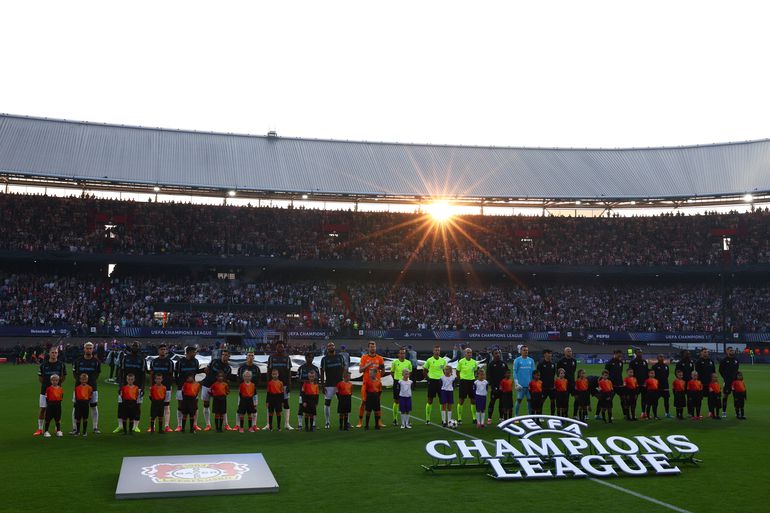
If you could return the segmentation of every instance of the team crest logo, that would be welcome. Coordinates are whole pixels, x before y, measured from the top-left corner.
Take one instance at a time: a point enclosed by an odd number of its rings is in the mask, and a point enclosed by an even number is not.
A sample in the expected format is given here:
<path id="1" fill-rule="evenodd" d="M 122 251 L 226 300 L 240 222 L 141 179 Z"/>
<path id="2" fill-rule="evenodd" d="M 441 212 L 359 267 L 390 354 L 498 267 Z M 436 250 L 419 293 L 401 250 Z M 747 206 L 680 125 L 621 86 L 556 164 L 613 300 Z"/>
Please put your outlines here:
<path id="1" fill-rule="evenodd" d="M 241 479 L 243 474 L 249 471 L 248 465 L 231 461 L 213 463 L 193 463 L 173 464 L 163 463 L 142 468 L 142 475 L 149 477 L 155 484 L 196 484 L 229 481 L 237 481 Z"/>

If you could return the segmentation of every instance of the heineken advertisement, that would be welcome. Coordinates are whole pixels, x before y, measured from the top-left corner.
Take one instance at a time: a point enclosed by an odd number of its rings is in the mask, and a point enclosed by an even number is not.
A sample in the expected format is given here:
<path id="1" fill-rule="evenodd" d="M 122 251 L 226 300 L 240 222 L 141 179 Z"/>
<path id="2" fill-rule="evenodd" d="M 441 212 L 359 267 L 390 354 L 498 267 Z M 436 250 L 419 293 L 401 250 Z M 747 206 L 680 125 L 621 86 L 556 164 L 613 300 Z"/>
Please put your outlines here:
<path id="1" fill-rule="evenodd" d="M 430 471 L 464 468 L 487 468 L 489 475 L 499 480 L 557 479 L 562 478 L 610 478 L 624 476 L 646 476 L 679 475 L 683 464 L 697 464 L 698 447 L 684 435 L 650 436 L 611 436 L 604 439 L 584 435 L 587 423 L 567 418 L 547 415 L 525 415 L 503 421 L 498 426 L 508 438 L 491 441 L 478 439 L 436 440 L 427 443 L 425 451 L 434 460 L 432 465 L 423 467 Z"/>

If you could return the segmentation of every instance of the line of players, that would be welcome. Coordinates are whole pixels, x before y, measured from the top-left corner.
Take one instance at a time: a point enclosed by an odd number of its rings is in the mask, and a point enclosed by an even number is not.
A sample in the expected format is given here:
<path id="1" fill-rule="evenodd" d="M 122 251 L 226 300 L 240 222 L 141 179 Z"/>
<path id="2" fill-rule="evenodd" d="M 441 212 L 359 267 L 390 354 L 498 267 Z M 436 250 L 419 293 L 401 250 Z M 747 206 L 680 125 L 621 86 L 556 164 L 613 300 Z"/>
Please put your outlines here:
<path id="1" fill-rule="evenodd" d="M 527 346 L 522 346 L 511 371 L 495 350 L 487 368 L 489 381 L 481 374 L 469 348 L 458 362 L 455 377 L 437 345 L 424 367 L 428 384 L 426 422 L 431 423 L 434 398 L 440 397 L 442 423 L 451 425 L 454 388 L 458 386 L 457 422 L 462 422 L 464 402 L 468 399 L 475 404 L 477 426 L 489 425 L 497 401 L 502 419 L 519 414 L 521 404 L 526 398 L 529 413 L 541 413 L 545 400 L 550 399 L 551 414 L 568 415 L 569 395 L 574 396 L 573 416 L 585 419 L 590 408 L 590 396 L 595 395 L 599 399 L 596 417 L 612 421 L 612 401 L 619 395 L 624 416 L 630 420 L 636 420 L 636 399 L 641 398 L 642 418 L 657 417 L 657 400 L 663 397 L 666 416 L 669 417 L 669 368 L 661 355 L 651 369 L 639 350 L 624 377 L 621 351 L 616 351 L 600 377 L 587 378 L 582 370 L 576 374 L 577 363 L 569 347 L 564 349 L 564 357 L 554 364 L 550 350 L 544 350 L 542 362 L 537 363 L 529 356 Z M 211 403 L 214 403 L 215 428 L 219 430 L 243 430 L 245 418 L 251 431 L 257 431 L 256 410 L 258 399 L 256 388 L 260 372 L 251 352 L 238 370 L 239 392 L 238 427 L 230 428 L 226 411 L 226 399 L 229 392 L 228 376 L 232 373 L 227 349 L 207 366 L 202 384 L 194 381 L 200 371 L 195 348 L 190 346 L 174 366 L 163 344 L 150 366 L 151 431 L 170 432 L 170 406 L 173 384 L 177 389 L 177 431 L 182 431 L 188 420 L 192 431 L 198 430 L 197 415 L 198 395 L 203 399 L 205 430 L 211 430 Z M 710 416 L 717 419 L 719 406 L 726 417 L 728 395 L 733 391 L 737 417 L 744 419 L 745 388 L 732 347 L 718 367 L 726 385 L 721 388 L 714 372 L 714 365 L 704 348 L 697 362 L 692 362 L 686 350 L 676 367 L 677 377 L 672 384 L 678 419 L 686 404 L 690 417 L 699 419 L 703 389 L 708 391 Z M 297 415 L 299 425 L 313 430 L 320 388 L 323 388 L 325 427 L 330 427 L 332 397 L 337 396 L 341 429 L 349 429 L 350 400 L 352 393 L 345 361 L 330 341 L 320 369 L 313 365 L 311 353 L 299 369 L 298 379 L 301 384 Z M 145 386 L 145 362 L 134 342 L 119 363 L 118 425 L 113 432 L 137 433 Z M 93 344 L 86 343 L 82 357 L 73 362 L 73 373 L 80 381 L 73 393 L 73 434 L 85 433 L 90 408 L 94 432 L 98 433 L 98 379 L 101 364 L 93 354 Z M 278 430 L 283 416 L 285 430 L 293 429 L 290 423 L 291 362 L 283 344 L 279 342 L 268 360 L 267 402 L 269 421 L 265 428 L 271 429 L 275 417 Z M 61 385 L 66 375 L 66 369 L 54 347 L 40 367 L 41 396 L 37 435 L 48 432 L 50 421 L 56 421 L 59 435 L 62 397 Z M 376 353 L 376 344 L 371 342 L 359 365 L 363 378 L 358 426 L 363 428 L 363 418 L 374 413 L 376 428 L 383 427 L 380 400 L 384 359 Z M 392 364 L 393 386 L 393 424 L 401 414 L 401 428 L 410 428 L 412 365 L 402 349 Z M 705 386 L 698 376 L 713 376 Z M 641 383 L 636 375 L 647 376 Z"/>
<path id="2" fill-rule="evenodd" d="M 701 420 L 702 399 L 707 396 L 709 417 L 717 420 L 726 417 L 729 397 L 732 393 L 737 419 L 745 420 L 746 385 L 732 346 L 727 348 L 725 357 L 719 363 L 719 376 L 707 349 L 701 349 L 698 360 L 692 361 L 689 351 L 683 351 L 682 357 L 675 365 L 675 378 L 669 387 L 669 366 L 662 355 L 657 355 L 657 362 L 650 366 L 640 350 L 635 350 L 635 357 L 628 362 L 628 368 L 625 373 L 621 350 L 614 351 L 612 360 L 607 363 L 600 376 L 587 377 L 582 369 L 576 372 L 576 364 L 570 348 L 565 348 L 565 357 L 553 364 L 551 351 L 545 349 L 543 360 L 537 364 L 528 355 L 528 347 L 522 346 L 520 355 L 514 362 L 514 386 L 517 392 L 516 416 L 523 398 L 527 400 L 530 413 L 541 413 L 546 399 L 550 399 L 550 413 L 567 417 L 569 397 L 574 396 L 573 417 L 582 420 L 587 419 L 591 396 L 597 397 L 596 419 L 612 422 L 612 408 L 614 397 L 619 397 L 624 419 L 636 421 L 637 399 L 641 405 L 641 419 L 658 419 L 658 403 L 662 398 L 666 418 L 671 418 L 670 409 L 671 388 L 672 388 L 677 419 L 684 419 L 684 409 L 693 420 Z M 722 376 L 723 384 L 718 381 Z"/>

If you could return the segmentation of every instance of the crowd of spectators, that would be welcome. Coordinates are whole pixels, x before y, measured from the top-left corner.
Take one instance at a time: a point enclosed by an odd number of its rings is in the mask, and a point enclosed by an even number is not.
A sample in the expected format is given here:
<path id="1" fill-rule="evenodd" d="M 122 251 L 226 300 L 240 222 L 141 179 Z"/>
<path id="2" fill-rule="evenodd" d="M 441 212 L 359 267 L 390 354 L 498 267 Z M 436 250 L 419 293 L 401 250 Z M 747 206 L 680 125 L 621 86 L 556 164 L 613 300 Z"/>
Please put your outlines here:
<path id="1" fill-rule="evenodd" d="M 497 263 L 508 265 L 542 264 L 619 266 L 686 265 L 721 265 L 725 260 L 722 236 L 728 233 L 732 240 L 732 261 L 736 264 L 770 263 L 770 213 L 767 208 L 750 213 L 585 218 L 581 217 L 462 216 L 440 226 L 422 214 L 312 210 L 294 208 L 211 206 L 191 204 L 120 201 L 83 197 L 64 198 L 28 195 L 0 194 L 0 250 L 93 252 L 108 252 L 138 255 L 181 254 L 257 256 L 301 260 L 349 260 L 366 262 Z"/>
<path id="2" fill-rule="evenodd" d="M 723 309 L 721 289 L 717 286 L 692 284 L 660 285 L 557 285 L 541 286 L 489 285 L 477 287 L 408 282 L 401 283 L 308 281 L 278 282 L 269 281 L 243 282 L 235 280 L 197 280 L 186 277 L 126 277 L 107 279 L 82 276 L 60 276 L 37 274 L 0 274 L 0 325 L 27 326 L 116 327 L 219 327 L 243 331 L 248 328 L 288 329 L 303 328 L 323 328 L 338 332 L 351 329 L 512 330 L 518 331 L 595 330 L 657 332 L 721 332 L 723 312 L 726 327 L 731 331 L 770 332 L 770 287 L 761 284 L 733 288 Z"/>

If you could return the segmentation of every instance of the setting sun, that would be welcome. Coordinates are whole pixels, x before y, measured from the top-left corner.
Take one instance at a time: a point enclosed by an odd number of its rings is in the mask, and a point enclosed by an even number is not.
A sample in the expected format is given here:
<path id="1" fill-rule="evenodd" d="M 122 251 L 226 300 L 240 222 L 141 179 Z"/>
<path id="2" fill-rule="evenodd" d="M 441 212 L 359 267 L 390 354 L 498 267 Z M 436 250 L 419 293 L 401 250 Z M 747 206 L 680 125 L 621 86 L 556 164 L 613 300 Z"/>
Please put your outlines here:
<path id="1" fill-rule="evenodd" d="M 452 206 L 448 202 L 444 201 L 436 201 L 425 207 L 426 212 L 432 217 L 434 221 L 439 222 L 444 222 L 451 218 L 453 214 Z"/>

